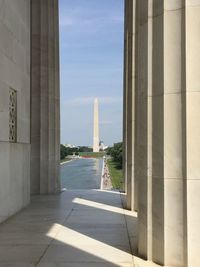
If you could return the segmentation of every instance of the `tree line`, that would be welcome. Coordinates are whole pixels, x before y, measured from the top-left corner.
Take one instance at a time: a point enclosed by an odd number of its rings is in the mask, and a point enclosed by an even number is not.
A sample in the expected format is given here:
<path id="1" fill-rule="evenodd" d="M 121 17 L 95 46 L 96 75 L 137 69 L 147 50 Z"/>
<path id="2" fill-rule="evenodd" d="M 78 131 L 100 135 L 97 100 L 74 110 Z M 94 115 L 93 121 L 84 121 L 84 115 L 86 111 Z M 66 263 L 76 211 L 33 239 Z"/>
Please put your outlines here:
<path id="1" fill-rule="evenodd" d="M 61 144 L 60 147 L 60 159 L 62 160 L 68 156 L 71 155 L 76 154 L 74 155 L 79 155 L 79 152 L 91 152 L 94 150 L 91 148 L 86 146 L 72 147 L 73 148 L 69 147 L 65 147 L 65 146 Z"/>
<path id="2" fill-rule="evenodd" d="M 122 142 L 118 142 L 113 145 L 113 147 L 108 147 L 106 150 L 106 154 L 111 156 L 113 161 L 116 163 L 118 168 L 121 169 L 122 169 L 123 153 L 123 144 Z M 65 159 L 68 156 L 75 154 L 75 155 L 79 155 L 80 152 L 91 152 L 94 150 L 90 147 L 86 146 L 72 147 L 74 148 L 69 147 L 65 147 L 65 146 L 61 144 L 60 147 L 60 158 L 61 160 Z"/>
<path id="3" fill-rule="evenodd" d="M 122 142 L 118 142 L 113 145 L 113 147 L 108 147 L 106 150 L 108 156 L 109 154 L 112 158 L 112 160 L 116 163 L 118 168 L 121 169 L 122 169 L 123 159 L 123 144 Z"/>

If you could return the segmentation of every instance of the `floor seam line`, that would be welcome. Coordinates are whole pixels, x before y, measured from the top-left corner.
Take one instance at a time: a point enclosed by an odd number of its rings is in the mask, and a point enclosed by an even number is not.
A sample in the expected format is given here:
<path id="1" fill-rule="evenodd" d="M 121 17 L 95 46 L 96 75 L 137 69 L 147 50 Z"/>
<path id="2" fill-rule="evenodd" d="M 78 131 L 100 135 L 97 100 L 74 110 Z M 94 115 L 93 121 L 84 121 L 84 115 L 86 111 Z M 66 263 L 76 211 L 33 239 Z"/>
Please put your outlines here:
<path id="1" fill-rule="evenodd" d="M 47 246 L 43 253 L 37 262 L 35 266 L 36 267 L 38 266 L 45 255 L 47 251 L 52 244 L 56 237 L 60 231 L 60 229 L 58 229 L 58 231 L 56 233 L 54 237 L 53 236 L 50 242 Z M 66 222 L 71 215 L 74 210 L 74 206 L 76 205 L 75 203 L 72 207 L 72 208 L 65 218 L 62 223 L 62 225 Z"/>
<path id="2" fill-rule="evenodd" d="M 125 211 L 124 207 L 121 192 L 120 194 L 120 198 L 123 210 L 123 214 L 125 222 L 126 228 L 128 239 L 130 249 L 132 258 L 132 265 L 133 267 L 135 266 L 134 261 L 133 249 L 132 246 L 129 233 L 128 229 L 128 225 L 127 223 Z"/>

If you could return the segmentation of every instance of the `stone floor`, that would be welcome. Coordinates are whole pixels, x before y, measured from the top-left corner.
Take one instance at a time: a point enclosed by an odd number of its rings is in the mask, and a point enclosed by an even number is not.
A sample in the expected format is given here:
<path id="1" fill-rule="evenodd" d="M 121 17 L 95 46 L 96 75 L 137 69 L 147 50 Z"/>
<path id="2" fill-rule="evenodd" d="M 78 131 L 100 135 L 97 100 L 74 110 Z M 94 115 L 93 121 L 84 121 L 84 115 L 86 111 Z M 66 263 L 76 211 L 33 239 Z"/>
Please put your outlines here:
<path id="1" fill-rule="evenodd" d="M 122 196 L 118 192 L 114 192 L 95 190 L 77 190 L 75 191 L 67 191 L 58 196 L 37 196 L 32 199 L 31 205 L 4 223 L 0 225 L 0 267 L 80 267 L 129 267 L 133 266 L 142 267 L 151 266 L 150 263 L 143 261 L 131 255 L 136 253 L 135 249 L 137 228 L 137 219 L 135 214 L 122 208 Z"/>

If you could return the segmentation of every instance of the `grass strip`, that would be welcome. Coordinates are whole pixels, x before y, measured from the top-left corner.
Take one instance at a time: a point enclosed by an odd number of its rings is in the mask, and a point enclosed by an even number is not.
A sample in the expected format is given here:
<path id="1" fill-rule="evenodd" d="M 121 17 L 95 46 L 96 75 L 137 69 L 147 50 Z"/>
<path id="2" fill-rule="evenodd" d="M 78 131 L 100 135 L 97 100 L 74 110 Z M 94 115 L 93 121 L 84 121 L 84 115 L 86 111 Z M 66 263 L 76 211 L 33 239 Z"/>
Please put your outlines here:
<path id="1" fill-rule="evenodd" d="M 105 152 L 79 152 L 79 155 L 83 157 L 87 157 L 102 158 L 105 154 Z"/>
<path id="2" fill-rule="evenodd" d="M 112 185 L 114 189 L 118 189 L 118 190 L 122 189 L 123 175 L 122 169 L 119 168 L 117 163 L 112 160 L 113 159 L 108 159 L 107 162 L 109 170 L 109 171 L 111 178 Z"/>

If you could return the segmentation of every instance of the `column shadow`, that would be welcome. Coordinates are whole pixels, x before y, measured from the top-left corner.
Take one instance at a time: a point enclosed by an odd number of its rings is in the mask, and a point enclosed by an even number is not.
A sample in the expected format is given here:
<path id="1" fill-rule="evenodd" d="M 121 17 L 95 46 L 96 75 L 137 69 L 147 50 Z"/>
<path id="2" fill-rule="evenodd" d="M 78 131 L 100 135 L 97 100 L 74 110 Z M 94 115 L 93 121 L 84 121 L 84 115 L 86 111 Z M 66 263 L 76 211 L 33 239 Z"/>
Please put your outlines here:
<path id="1" fill-rule="evenodd" d="M 126 225 L 129 229 L 137 227 L 137 218 L 123 213 L 122 207 L 116 204 L 112 206 L 108 199 L 118 201 L 115 197 L 116 192 L 87 191 L 81 191 L 72 192 L 68 191 L 60 195 L 54 196 L 33 196 L 30 206 L 0 225 L 0 267 L 5 265 L 25 267 L 32 266 L 47 267 L 57 266 L 62 267 L 66 266 L 70 267 L 85 266 L 106 266 L 110 267 L 125 266 L 131 266 L 133 249 L 131 246 L 131 239 L 136 239 L 135 233 L 128 235 Z"/>

